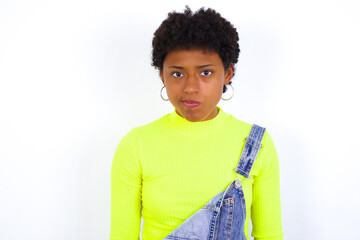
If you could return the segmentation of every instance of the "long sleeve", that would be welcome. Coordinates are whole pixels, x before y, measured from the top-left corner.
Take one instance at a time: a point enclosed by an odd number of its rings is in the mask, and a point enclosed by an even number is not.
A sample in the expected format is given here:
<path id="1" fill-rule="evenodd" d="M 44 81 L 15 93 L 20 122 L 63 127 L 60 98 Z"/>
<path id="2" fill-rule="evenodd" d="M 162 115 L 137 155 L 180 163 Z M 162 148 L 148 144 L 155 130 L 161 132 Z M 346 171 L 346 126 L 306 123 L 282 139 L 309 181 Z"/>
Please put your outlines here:
<path id="1" fill-rule="evenodd" d="M 279 163 L 277 153 L 272 139 L 266 131 L 263 141 L 263 149 L 260 150 L 258 158 L 260 161 L 260 170 L 259 175 L 254 178 L 253 189 L 253 198 L 251 210 L 251 215 L 253 227 L 252 234 L 255 240 L 283 240 L 283 235 L 281 217 L 280 188 Z"/>
<path id="2" fill-rule="evenodd" d="M 110 240 L 138 240 L 139 236 L 141 219 L 141 205 L 142 171 L 136 155 L 136 150 L 134 144 L 134 139 L 135 131 L 133 130 L 124 137 L 121 140 L 116 150 L 111 167 L 111 217 Z"/>

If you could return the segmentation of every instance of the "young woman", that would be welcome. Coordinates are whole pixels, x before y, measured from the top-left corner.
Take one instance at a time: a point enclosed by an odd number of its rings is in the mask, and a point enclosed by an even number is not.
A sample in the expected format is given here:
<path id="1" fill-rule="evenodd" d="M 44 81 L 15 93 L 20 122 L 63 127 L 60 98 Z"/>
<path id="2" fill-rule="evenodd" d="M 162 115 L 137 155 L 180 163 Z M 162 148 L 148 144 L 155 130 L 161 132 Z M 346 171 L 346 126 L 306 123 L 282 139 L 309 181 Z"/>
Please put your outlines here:
<path id="1" fill-rule="evenodd" d="M 134 240 L 139 238 L 141 214 L 144 220 L 142 240 L 176 239 L 248 239 L 248 225 L 250 217 L 253 227 L 251 235 L 257 240 L 283 240 L 281 217 L 279 175 L 279 163 L 273 141 L 267 131 L 260 127 L 256 128 L 251 125 L 235 118 L 217 106 L 224 92 L 232 91 L 231 82 L 234 75 L 234 66 L 237 62 L 239 54 L 238 35 L 233 25 L 212 9 L 201 9 L 194 13 L 187 7 L 184 13 L 171 12 L 154 34 L 153 42 L 152 65 L 159 70 L 160 76 L 164 85 L 161 94 L 166 90 L 168 99 L 174 107 L 174 111 L 151 123 L 131 130 L 120 142 L 116 150 L 111 169 L 111 240 Z"/>

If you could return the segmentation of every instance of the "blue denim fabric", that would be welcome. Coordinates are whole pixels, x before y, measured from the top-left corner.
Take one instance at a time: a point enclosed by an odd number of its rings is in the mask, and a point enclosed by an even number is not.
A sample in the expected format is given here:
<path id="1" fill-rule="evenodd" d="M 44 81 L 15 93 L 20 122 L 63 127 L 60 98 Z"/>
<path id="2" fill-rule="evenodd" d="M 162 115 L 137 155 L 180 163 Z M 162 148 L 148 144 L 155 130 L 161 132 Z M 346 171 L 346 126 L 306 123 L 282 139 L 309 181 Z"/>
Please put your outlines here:
<path id="1" fill-rule="evenodd" d="M 246 216 L 246 210 L 245 199 L 242 187 L 241 181 L 238 178 L 229 184 L 226 189 L 215 196 L 207 203 L 164 238 L 164 240 L 172 239 L 173 240 L 246 240 L 244 231 L 244 227 Z M 254 124 L 246 141 L 245 145 L 241 154 L 239 162 L 237 166 L 234 170 L 237 173 L 247 178 L 248 178 L 252 167 L 260 148 L 262 147 L 261 142 L 266 129 Z"/>

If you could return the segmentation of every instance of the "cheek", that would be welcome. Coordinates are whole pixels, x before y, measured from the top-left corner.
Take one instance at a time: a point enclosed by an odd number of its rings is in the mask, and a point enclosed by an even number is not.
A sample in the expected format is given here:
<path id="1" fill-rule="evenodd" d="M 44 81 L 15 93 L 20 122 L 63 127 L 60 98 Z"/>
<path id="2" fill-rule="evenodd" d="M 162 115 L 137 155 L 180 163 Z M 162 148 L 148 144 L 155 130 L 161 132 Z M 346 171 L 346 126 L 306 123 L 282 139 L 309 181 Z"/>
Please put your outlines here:
<path id="1" fill-rule="evenodd" d="M 175 87 L 177 86 L 171 85 L 167 85 L 166 90 L 167 95 L 171 103 L 173 103 L 173 104 L 177 102 L 177 98 L 178 99 L 180 94 L 179 93 L 179 88 Z"/>
<path id="2" fill-rule="evenodd" d="M 171 96 L 176 95 L 176 90 L 177 88 L 172 85 L 168 84 L 166 87 L 166 89 L 168 96 Z"/>
<path id="3" fill-rule="evenodd" d="M 214 97 L 215 98 L 220 98 L 222 94 L 223 88 L 223 84 L 222 86 L 221 82 L 217 82 L 208 86 L 207 87 L 206 92 L 210 93 L 208 94 Z"/>
<path id="4" fill-rule="evenodd" d="M 213 93 L 213 97 L 212 97 L 215 102 L 218 103 L 220 100 L 222 96 L 223 92 L 223 86 L 221 83 L 219 84 L 215 87 L 214 86 Z"/>

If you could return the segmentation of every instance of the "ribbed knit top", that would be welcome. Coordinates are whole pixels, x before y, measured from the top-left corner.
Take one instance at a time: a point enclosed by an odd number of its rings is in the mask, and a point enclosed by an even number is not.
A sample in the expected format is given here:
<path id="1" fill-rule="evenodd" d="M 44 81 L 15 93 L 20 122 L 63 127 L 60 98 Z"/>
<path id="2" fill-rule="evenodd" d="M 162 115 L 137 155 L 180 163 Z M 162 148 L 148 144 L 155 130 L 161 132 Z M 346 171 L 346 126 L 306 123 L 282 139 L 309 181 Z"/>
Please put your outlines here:
<path id="1" fill-rule="evenodd" d="M 229 183 L 237 178 L 241 179 L 246 203 L 246 210 L 245 233 L 248 240 L 248 224 L 251 217 L 253 228 L 251 235 L 257 240 L 278 240 L 283 239 L 281 217 L 279 175 L 279 164 L 274 144 L 267 130 L 262 141 L 263 146 L 256 159 L 250 174 L 250 178 L 246 179 L 233 171 L 238 163 L 243 146 L 251 128 L 250 124 L 243 122 L 224 112 L 221 108 L 217 107 L 219 111 L 216 117 L 207 121 L 191 122 L 180 116 L 174 111 L 153 122 L 143 126 L 135 128 L 122 138 L 116 150 L 111 167 L 111 217 L 110 240 L 139 240 L 141 214 L 145 222 L 142 235 L 142 240 L 160 240 L 166 236 L 217 194 L 226 189 Z"/>

